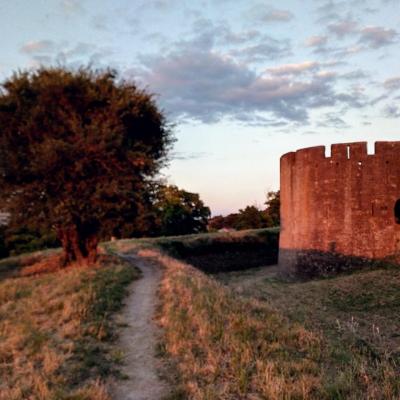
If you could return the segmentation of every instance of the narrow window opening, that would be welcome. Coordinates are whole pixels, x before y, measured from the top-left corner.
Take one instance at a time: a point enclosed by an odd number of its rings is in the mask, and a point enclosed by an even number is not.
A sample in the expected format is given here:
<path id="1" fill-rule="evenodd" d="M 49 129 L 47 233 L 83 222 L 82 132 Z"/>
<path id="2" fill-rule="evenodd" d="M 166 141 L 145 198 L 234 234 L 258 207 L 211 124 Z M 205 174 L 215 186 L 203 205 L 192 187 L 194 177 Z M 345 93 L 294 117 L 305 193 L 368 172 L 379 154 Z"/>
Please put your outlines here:
<path id="1" fill-rule="evenodd" d="M 397 224 L 400 224 L 400 199 L 396 201 L 394 209 L 395 219 L 395 220 Z"/>
<path id="2" fill-rule="evenodd" d="M 350 146 L 348 146 L 346 147 L 347 153 L 347 159 L 350 159 Z"/>

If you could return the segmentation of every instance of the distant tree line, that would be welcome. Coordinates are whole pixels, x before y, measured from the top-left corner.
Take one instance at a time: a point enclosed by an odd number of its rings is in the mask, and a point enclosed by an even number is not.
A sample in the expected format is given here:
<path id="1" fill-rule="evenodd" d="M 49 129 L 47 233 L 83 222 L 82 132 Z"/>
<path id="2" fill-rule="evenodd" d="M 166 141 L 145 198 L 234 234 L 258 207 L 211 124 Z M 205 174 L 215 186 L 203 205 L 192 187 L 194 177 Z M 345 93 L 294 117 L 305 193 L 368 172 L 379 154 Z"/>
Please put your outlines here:
<path id="1" fill-rule="evenodd" d="M 147 188 L 140 195 L 136 205 L 138 210 L 136 216 L 129 218 L 128 214 L 117 226 L 113 221 L 103 224 L 99 240 L 109 240 L 113 237 L 119 238 L 164 236 L 179 235 L 206 232 L 210 211 L 200 198 L 199 194 L 189 192 L 172 185 L 154 183 L 148 184 Z M 11 224 L 0 226 L 0 258 L 38 250 L 45 248 L 59 247 L 61 244 L 57 237 L 55 230 L 49 226 L 39 229 L 33 225 Z"/>
<path id="2" fill-rule="evenodd" d="M 244 209 L 240 209 L 237 213 L 232 213 L 226 216 L 219 215 L 210 219 L 208 227 L 210 231 L 216 231 L 224 229 L 244 230 L 245 229 L 256 229 L 270 227 L 275 227 L 280 225 L 280 191 L 269 191 L 267 197 L 264 209 L 260 209 L 254 205 L 245 207 Z"/>
<path id="3" fill-rule="evenodd" d="M 280 222 L 280 191 L 268 192 L 264 210 L 254 206 L 248 206 L 226 216 L 216 216 L 210 219 L 210 210 L 200 198 L 199 194 L 189 192 L 172 185 L 157 183 L 151 183 L 137 201 L 138 211 L 136 217 L 124 219 L 118 226 L 112 223 L 103 225 L 100 240 L 110 240 L 110 238 L 148 237 L 180 235 L 227 229 L 241 230 L 248 229 L 255 229 L 279 226 Z M 56 232 L 50 227 L 46 229 L 39 229 L 32 225 L 14 225 L 0 225 L 0 258 L 47 248 L 59 247 L 61 244 L 57 238 Z"/>

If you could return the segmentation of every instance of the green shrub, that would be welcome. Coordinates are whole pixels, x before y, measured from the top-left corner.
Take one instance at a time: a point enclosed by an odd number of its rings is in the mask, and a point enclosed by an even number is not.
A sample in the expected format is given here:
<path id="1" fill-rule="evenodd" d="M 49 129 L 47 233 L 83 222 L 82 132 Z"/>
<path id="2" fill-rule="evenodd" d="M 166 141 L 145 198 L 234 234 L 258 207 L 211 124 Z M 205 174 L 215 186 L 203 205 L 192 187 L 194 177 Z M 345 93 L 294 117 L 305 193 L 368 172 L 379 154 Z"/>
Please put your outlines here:
<path id="1" fill-rule="evenodd" d="M 59 247 L 59 243 L 54 232 L 42 232 L 25 227 L 20 228 L 15 230 L 11 229 L 7 230 L 5 234 L 5 245 L 7 252 L 11 255 L 18 255 L 24 253 L 28 253 L 48 248 L 52 248 Z"/>

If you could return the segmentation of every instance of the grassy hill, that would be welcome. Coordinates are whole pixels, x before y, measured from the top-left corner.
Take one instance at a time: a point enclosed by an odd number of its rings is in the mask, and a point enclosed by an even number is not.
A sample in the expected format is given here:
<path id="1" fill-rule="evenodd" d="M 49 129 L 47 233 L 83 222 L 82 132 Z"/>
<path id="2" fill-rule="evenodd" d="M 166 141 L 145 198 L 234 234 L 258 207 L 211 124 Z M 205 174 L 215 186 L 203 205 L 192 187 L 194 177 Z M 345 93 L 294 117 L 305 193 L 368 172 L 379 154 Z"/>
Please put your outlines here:
<path id="1" fill-rule="evenodd" d="M 164 331 L 158 347 L 159 354 L 171 365 L 169 378 L 176 389 L 168 400 L 189 399 L 201 400 L 262 399 L 400 399 L 400 269 L 392 268 L 368 269 L 330 278 L 305 281 L 286 281 L 279 277 L 277 265 L 261 266 L 266 259 L 269 264 L 276 256 L 277 230 L 259 230 L 233 233 L 193 235 L 179 237 L 117 241 L 103 245 L 110 253 L 135 251 L 159 264 L 165 270 L 159 291 L 160 301 L 156 319 Z M 54 270 L 51 251 L 0 261 L 0 399 L 109 400 L 105 383 L 110 376 L 117 376 L 122 354 L 111 344 L 119 329 L 111 316 L 121 305 L 127 283 L 139 276 L 138 272 L 115 255 L 103 256 L 101 266 L 92 269 L 80 268 Z"/>
<path id="2" fill-rule="evenodd" d="M 176 258 L 176 249 L 195 247 L 201 242 L 202 253 L 208 253 L 205 247 L 209 246 L 209 258 L 216 250 L 215 241 L 234 242 L 240 236 L 260 236 L 258 231 L 238 234 L 234 239 L 229 234 L 200 237 L 162 239 L 162 243 L 154 241 L 150 244 L 145 241 L 122 241 L 117 245 L 121 250 L 141 249 L 142 255 L 158 260 L 166 272 L 160 289 L 161 299 L 159 320 L 164 329 L 165 335 L 161 348 L 164 354 L 176 363 L 177 379 L 180 389 L 175 399 L 280 399 L 400 399 L 400 335 L 400 270 L 393 268 L 369 269 L 331 278 L 308 281 L 283 281 L 277 265 L 209 275 L 183 262 L 182 251 L 178 256 L 181 260 L 165 255 L 165 248 Z M 224 268 L 223 252 L 215 255 Z M 247 269 L 246 259 L 241 259 Z"/>
<path id="3" fill-rule="evenodd" d="M 266 267 L 238 273 L 220 274 L 217 279 L 243 298 L 256 300 L 267 305 L 284 317 L 291 323 L 298 323 L 317 335 L 321 341 L 320 373 L 329 398 L 348 399 L 396 399 L 400 397 L 400 268 L 387 268 L 362 270 L 350 274 L 304 282 L 286 282 L 279 278 L 276 267 Z"/>
<path id="4" fill-rule="evenodd" d="M 44 252 L 36 254 L 0 260 L 0 400 L 40 399 L 47 400 L 108 400 L 109 396 L 103 382 L 105 378 L 117 373 L 116 364 L 120 355 L 109 346 L 117 330 L 109 316 L 121 306 L 127 284 L 140 275 L 136 269 L 115 257 L 103 257 L 100 267 L 90 269 L 84 268 L 68 268 L 64 270 L 57 270 L 56 260 L 48 257 Z"/>

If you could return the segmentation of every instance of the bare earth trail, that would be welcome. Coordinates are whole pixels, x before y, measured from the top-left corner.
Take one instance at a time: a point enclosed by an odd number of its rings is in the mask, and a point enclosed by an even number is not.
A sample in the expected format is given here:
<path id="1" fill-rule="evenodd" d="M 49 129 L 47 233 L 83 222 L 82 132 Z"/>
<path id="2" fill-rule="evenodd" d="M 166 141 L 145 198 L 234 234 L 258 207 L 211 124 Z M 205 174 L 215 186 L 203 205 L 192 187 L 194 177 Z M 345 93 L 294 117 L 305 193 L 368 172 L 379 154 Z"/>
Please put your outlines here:
<path id="1" fill-rule="evenodd" d="M 129 326 L 122 328 L 120 333 L 119 346 L 124 351 L 124 364 L 121 369 L 122 374 L 126 375 L 128 379 L 120 380 L 116 383 L 113 393 L 114 400 L 160 400 L 170 392 L 167 383 L 161 379 L 158 373 L 161 365 L 155 354 L 157 340 L 158 328 L 153 320 L 157 302 L 157 289 L 161 279 L 162 271 L 158 265 L 136 255 L 121 255 L 142 271 L 142 277 L 132 283 L 129 296 L 122 312 L 122 321 Z"/>

